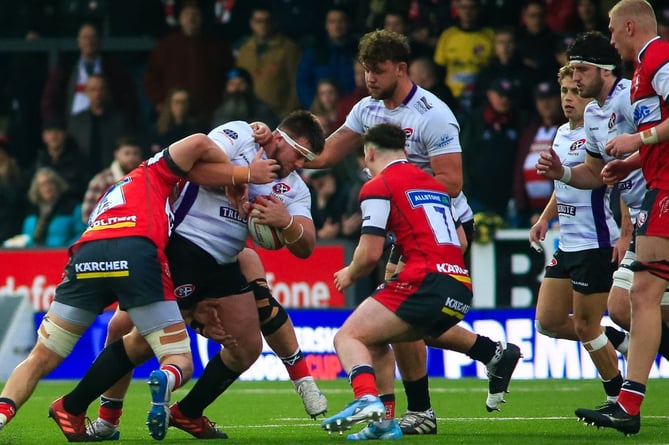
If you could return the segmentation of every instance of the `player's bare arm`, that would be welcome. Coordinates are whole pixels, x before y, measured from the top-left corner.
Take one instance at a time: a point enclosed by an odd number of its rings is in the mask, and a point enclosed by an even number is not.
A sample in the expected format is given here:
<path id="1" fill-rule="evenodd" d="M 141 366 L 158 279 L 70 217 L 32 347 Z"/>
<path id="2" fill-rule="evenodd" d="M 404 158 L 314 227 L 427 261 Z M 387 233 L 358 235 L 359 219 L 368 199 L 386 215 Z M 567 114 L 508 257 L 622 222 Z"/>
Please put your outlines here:
<path id="1" fill-rule="evenodd" d="M 632 239 L 634 231 L 634 227 L 630 215 L 629 208 L 621 197 L 620 202 L 620 209 L 621 217 L 620 234 L 619 238 L 614 247 L 612 254 L 612 261 L 615 261 L 618 265 L 622 261 Z"/>
<path id="2" fill-rule="evenodd" d="M 604 160 L 587 154 L 586 159 L 584 163 L 574 167 L 567 167 L 562 164 L 560 158 L 552 148 L 540 153 L 540 157 L 536 164 L 537 172 L 541 175 L 554 180 L 559 180 L 577 188 L 584 189 L 593 189 L 605 185 L 600 174 L 605 164 Z"/>
<path id="3" fill-rule="evenodd" d="M 327 137 L 323 151 L 312 161 L 305 162 L 305 168 L 315 169 L 332 167 L 342 160 L 347 155 L 362 146 L 362 135 L 358 134 L 342 124 L 342 126 L 328 137 Z"/>
<path id="4" fill-rule="evenodd" d="M 641 168 L 641 162 L 639 153 L 637 152 L 623 160 L 617 159 L 608 162 L 603 168 L 601 173 L 603 182 L 608 185 L 613 185 L 623 180 L 633 171 Z"/>
<path id="5" fill-rule="evenodd" d="M 669 119 L 662 122 L 655 126 L 636 133 L 626 134 L 621 134 L 608 141 L 605 147 L 605 151 L 611 156 L 619 158 L 628 153 L 632 153 L 636 151 L 643 145 L 650 145 L 669 140 Z"/>
<path id="6" fill-rule="evenodd" d="M 462 167 L 462 162 L 461 153 L 448 153 L 430 157 L 430 165 L 433 171 L 435 178 L 445 186 L 450 196 L 455 197 L 461 192 L 463 186 Z"/>
<path id="7" fill-rule="evenodd" d="M 359 278 L 370 274 L 376 266 L 382 255 L 385 241 L 385 237 L 383 236 L 368 234 L 362 234 L 358 245 L 355 250 L 351 263 L 346 267 L 338 271 L 334 275 L 334 282 L 337 289 L 342 291 L 348 287 Z"/>
<path id="8" fill-rule="evenodd" d="M 545 239 L 546 234 L 549 228 L 549 222 L 558 217 L 557 206 L 557 200 L 554 192 L 553 192 L 549 201 L 542 212 L 537 222 L 530 228 L 529 237 L 529 242 L 534 247 L 534 243 L 538 244 Z"/>
<path id="9" fill-rule="evenodd" d="M 278 171 L 280 167 L 275 159 L 262 159 L 263 149 L 259 150 L 249 166 L 241 166 L 233 165 L 223 151 L 210 139 L 206 135 L 202 135 L 214 144 L 213 150 L 208 147 L 203 157 L 199 159 L 199 162 L 194 163 L 188 174 L 188 179 L 192 182 L 202 185 L 219 186 L 224 186 L 231 185 L 236 186 L 251 183 L 258 184 L 262 184 L 270 182 L 276 179 Z M 170 146 L 170 153 L 172 153 L 172 146 Z"/>

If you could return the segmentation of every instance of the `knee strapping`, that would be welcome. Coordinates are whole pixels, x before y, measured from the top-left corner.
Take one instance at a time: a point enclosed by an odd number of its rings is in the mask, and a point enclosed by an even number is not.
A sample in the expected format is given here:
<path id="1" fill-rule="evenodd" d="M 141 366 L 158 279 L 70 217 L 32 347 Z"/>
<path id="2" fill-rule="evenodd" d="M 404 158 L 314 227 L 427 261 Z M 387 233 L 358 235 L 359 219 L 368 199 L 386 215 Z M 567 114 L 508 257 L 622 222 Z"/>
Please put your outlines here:
<path id="1" fill-rule="evenodd" d="M 67 357 L 71 352 L 81 336 L 70 332 L 59 326 L 50 320 L 48 316 L 45 316 L 37 331 L 38 336 L 41 342 L 50 350 L 62 357 Z"/>
<path id="2" fill-rule="evenodd" d="M 558 338 L 558 337 L 557 333 L 549 331 L 543 328 L 538 320 L 535 319 L 534 322 L 535 329 L 538 333 L 546 336 L 552 338 Z"/>
<path id="3" fill-rule="evenodd" d="M 613 286 L 621 288 L 629 291 L 631 287 L 634 275 L 633 271 L 627 267 L 621 266 L 613 273 Z"/>
<path id="4" fill-rule="evenodd" d="M 590 341 L 586 342 L 582 342 L 583 347 L 590 353 L 594 352 L 605 347 L 608 342 L 608 339 L 603 331 L 599 336 Z"/>
<path id="5" fill-rule="evenodd" d="M 272 295 L 265 279 L 256 279 L 250 283 L 255 298 L 262 332 L 265 336 L 270 335 L 278 330 L 288 319 L 288 315 L 285 310 Z"/>
<path id="6" fill-rule="evenodd" d="M 190 341 L 184 325 L 179 326 L 171 326 L 148 333 L 145 337 L 158 360 L 161 361 L 164 356 L 170 355 L 190 353 Z"/>

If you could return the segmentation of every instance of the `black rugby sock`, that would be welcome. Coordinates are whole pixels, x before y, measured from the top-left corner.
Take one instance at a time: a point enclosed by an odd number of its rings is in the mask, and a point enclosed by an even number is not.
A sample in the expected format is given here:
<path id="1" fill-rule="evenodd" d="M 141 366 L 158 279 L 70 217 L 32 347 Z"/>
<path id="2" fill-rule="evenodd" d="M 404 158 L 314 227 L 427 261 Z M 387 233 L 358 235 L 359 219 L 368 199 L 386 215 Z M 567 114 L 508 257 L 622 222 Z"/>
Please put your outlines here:
<path id="1" fill-rule="evenodd" d="M 72 391 L 64 397 L 63 404 L 64 408 L 70 413 L 76 415 L 85 412 L 88 406 L 105 391 L 129 372 L 133 370 L 135 366 L 130 360 L 126 352 L 122 339 L 120 339 L 105 347 L 90 367 L 83 378 Z"/>
<path id="2" fill-rule="evenodd" d="M 178 404 L 180 410 L 186 417 L 195 418 L 202 416 L 204 409 L 212 403 L 240 376 L 240 373 L 230 370 L 222 361 L 220 354 L 216 354 L 209 362 L 191 390 Z"/>

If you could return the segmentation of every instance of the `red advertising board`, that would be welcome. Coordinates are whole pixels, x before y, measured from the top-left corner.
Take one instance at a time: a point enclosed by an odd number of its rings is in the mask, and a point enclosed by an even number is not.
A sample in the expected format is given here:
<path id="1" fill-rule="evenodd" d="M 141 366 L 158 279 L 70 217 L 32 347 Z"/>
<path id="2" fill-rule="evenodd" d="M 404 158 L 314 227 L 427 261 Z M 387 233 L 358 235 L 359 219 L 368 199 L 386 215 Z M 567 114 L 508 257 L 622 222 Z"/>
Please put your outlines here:
<path id="1" fill-rule="evenodd" d="M 344 250 L 342 246 L 331 245 L 327 246 L 317 246 L 310 258 L 305 260 L 298 259 L 285 249 L 277 251 L 258 250 L 267 271 L 267 277 L 275 298 L 288 308 L 314 308 L 343 307 L 345 303 L 344 295 L 336 290 L 333 283 L 333 274 L 344 265 Z M 15 250 L 0 250 L 0 295 L 23 295 L 28 298 L 36 311 L 43 311 L 47 310 L 53 298 L 55 288 L 60 281 L 63 269 L 67 261 L 67 251 L 63 249 L 37 249 Z"/>

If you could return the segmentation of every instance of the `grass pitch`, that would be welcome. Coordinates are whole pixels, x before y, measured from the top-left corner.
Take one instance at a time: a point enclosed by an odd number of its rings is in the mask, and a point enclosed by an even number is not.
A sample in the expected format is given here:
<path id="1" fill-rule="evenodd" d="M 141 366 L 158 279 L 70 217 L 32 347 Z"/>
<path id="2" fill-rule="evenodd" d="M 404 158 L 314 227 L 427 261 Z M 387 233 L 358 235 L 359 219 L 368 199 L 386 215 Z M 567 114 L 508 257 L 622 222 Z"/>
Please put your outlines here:
<path id="1" fill-rule="evenodd" d="M 644 403 L 641 433 L 627 438 L 614 430 L 586 427 L 577 421 L 573 413 L 576 407 L 592 407 L 605 400 L 601 383 L 593 380 L 548 380 L 512 381 L 502 412 L 486 413 L 485 404 L 487 381 L 475 379 L 446 380 L 430 379 L 432 402 L 439 419 L 439 433 L 435 436 L 405 436 L 401 442 L 411 444 L 541 445 L 560 444 L 578 445 L 617 444 L 669 444 L 669 380 L 651 380 L 648 394 Z M 307 417 L 301 403 L 290 382 L 237 382 L 204 413 L 223 427 L 231 438 L 207 443 L 252 444 L 324 444 L 347 443 L 346 435 L 326 434 L 319 426 L 321 420 L 314 421 Z M 59 396 L 69 391 L 75 384 L 70 381 L 45 381 L 40 383 L 32 398 L 22 408 L 15 419 L 0 432 L 0 444 L 25 445 L 67 443 L 54 421 L 47 418 L 48 405 Z M 147 444 L 156 442 L 149 437 L 144 422 L 150 399 L 145 382 L 135 380 L 127 397 L 121 424 L 121 444 Z M 329 413 L 334 414 L 352 399 L 352 391 L 345 380 L 318 382 L 329 401 Z M 181 444 L 196 443 L 193 437 L 172 427 L 162 444 Z M 400 382 L 396 385 L 398 417 L 407 406 Z M 191 384 L 175 392 L 173 400 L 182 399 Z M 93 404 L 88 410 L 89 417 L 96 418 L 97 406 Z M 353 432 L 363 427 L 355 426 Z"/>

